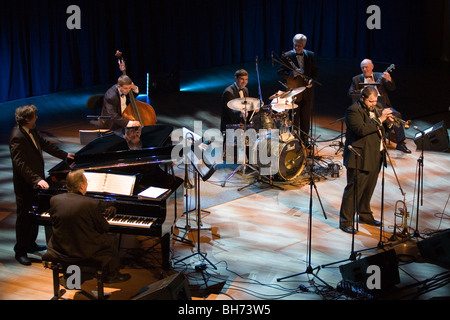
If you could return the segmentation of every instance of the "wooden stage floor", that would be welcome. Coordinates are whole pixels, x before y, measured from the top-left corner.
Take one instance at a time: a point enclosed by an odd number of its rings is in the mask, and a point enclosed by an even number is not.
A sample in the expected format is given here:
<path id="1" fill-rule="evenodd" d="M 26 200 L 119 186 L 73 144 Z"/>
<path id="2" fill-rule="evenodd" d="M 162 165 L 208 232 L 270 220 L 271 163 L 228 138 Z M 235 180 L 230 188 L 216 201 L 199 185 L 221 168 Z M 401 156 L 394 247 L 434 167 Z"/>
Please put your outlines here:
<path id="1" fill-rule="evenodd" d="M 383 232 L 378 228 L 361 224 L 353 242 L 351 235 L 343 232 L 338 228 L 340 203 L 345 183 L 345 168 L 340 168 L 339 177 L 332 177 L 325 169 L 329 163 L 342 164 L 342 156 L 338 149 L 339 124 L 326 117 L 319 117 L 315 123 L 317 135 L 321 137 L 316 149 L 318 158 L 315 164 L 315 188 L 311 188 L 306 171 L 293 181 L 276 181 L 282 190 L 257 183 L 239 193 L 237 189 L 253 181 L 240 173 L 236 174 L 224 188 L 220 184 L 236 166 L 219 166 L 213 176 L 201 185 L 202 209 L 201 213 L 200 246 L 202 255 L 196 254 L 198 246 L 197 227 L 186 233 L 184 228 L 176 228 L 172 249 L 174 268 L 169 271 L 162 270 L 158 260 L 158 246 L 151 250 L 141 250 L 152 245 L 154 240 L 143 237 L 134 238 L 123 245 L 124 271 L 133 276 L 125 283 L 105 286 L 109 300 L 128 300 L 144 287 L 174 273 L 183 273 L 189 282 L 192 298 L 196 300 L 347 300 L 368 298 L 363 295 L 356 297 L 338 290 L 342 277 L 339 266 L 356 262 L 349 259 L 354 250 L 357 254 L 357 261 L 374 256 L 385 250 L 395 250 L 399 268 L 388 272 L 399 272 L 400 282 L 383 294 L 382 299 L 440 299 L 450 297 L 449 270 L 435 261 L 424 259 L 419 251 L 417 243 L 433 237 L 450 228 L 448 201 L 449 197 L 450 155 L 444 152 L 428 151 L 424 152 L 424 170 L 423 203 L 418 208 L 416 174 L 419 155 L 411 136 L 415 132 L 409 132 L 408 146 L 413 152 L 408 155 L 394 149 L 395 143 L 389 146 L 391 163 L 384 171 L 384 196 L 382 192 L 381 175 L 371 204 L 376 218 L 380 219 L 383 198 L 384 225 Z M 0 210 L 0 300 L 48 300 L 53 296 L 51 271 L 42 267 L 39 256 L 30 255 L 33 259 L 32 266 L 25 267 L 15 262 L 13 248 L 15 241 L 15 206 L 11 180 L 9 153 L 6 145 L 1 145 L 2 202 Z M 44 126 L 41 130 L 73 152 L 80 147 L 77 139 L 79 125 L 56 127 Z M 405 194 L 405 204 L 409 215 L 406 224 L 412 237 L 392 239 L 396 204 L 403 199 L 399 184 Z M 81 295 L 69 290 L 64 297 L 68 299 L 86 299 Z M 86 291 L 95 290 L 95 283 L 88 281 L 82 285 Z M 59 161 L 45 156 L 49 167 Z M 185 172 L 177 166 L 176 174 L 183 178 Z M 397 217 L 398 231 L 403 229 L 402 219 Z M 186 225 L 184 214 L 180 219 L 178 226 Z M 39 243 L 44 242 L 44 233 L 41 229 Z M 190 223 L 195 226 L 195 217 L 190 215 Z M 139 240 L 139 250 L 135 246 L 135 240 Z M 415 230 L 421 237 L 414 236 Z M 398 184 L 392 166 L 398 177 Z"/>

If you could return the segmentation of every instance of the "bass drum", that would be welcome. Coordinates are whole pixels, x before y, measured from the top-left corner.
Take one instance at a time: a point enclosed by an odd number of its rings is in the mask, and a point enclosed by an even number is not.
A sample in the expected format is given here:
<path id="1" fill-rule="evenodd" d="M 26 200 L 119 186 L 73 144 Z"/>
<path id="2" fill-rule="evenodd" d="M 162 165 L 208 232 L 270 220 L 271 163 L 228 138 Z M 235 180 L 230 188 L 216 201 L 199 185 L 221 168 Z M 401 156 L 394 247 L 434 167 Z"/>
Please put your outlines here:
<path id="1" fill-rule="evenodd" d="M 262 176 L 271 175 L 277 180 L 291 181 L 297 178 L 304 169 L 306 161 L 306 151 L 301 142 L 294 138 L 288 140 L 272 139 L 270 135 L 259 137 L 253 147 L 252 147 L 250 159 L 253 159 L 252 163 L 257 166 Z M 267 162 L 268 157 L 269 158 L 277 163 Z M 276 168 L 276 170 L 272 170 L 272 168 Z"/>

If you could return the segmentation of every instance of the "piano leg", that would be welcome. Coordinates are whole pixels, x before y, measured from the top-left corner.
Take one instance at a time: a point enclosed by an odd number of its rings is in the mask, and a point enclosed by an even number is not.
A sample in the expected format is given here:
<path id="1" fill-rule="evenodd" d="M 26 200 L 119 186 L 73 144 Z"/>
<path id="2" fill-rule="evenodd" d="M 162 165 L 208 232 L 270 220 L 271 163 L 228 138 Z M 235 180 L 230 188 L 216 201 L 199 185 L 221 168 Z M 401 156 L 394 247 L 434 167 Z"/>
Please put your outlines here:
<path id="1" fill-rule="evenodd" d="M 170 257 L 171 245 L 171 234 L 167 233 L 162 238 L 161 236 L 160 241 L 162 252 L 162 266 L 164 270 L 170 270 L 172 266 Z"/>

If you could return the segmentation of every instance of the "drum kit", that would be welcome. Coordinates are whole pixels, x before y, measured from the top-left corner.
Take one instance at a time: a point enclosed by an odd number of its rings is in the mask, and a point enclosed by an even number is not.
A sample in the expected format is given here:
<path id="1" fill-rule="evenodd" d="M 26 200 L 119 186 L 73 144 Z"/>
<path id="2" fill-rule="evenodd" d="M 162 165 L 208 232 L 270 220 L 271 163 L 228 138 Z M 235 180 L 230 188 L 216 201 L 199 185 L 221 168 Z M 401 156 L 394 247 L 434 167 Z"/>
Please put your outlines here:
<path id="1" fill-rule="evenodd" d="M 306 151 L 294 128 L 294 111 L 298 106 L 295 102 L 295 97 L 306 89 L 304 86 L 286 91 L 279 91 L 270 97 L 271 103 L 264 107 L 259 99 L 248 97 L 233 99 L 227 103 L 227 107 L 235 111 L 239 111 L 243 117 L 244 123 L 235 125 L 227 126 L 227 129 L 236 129 L 240 128 L 253 129 L 257 131 L 258 138 L 254 144 L 248 146 L 248 153 L 251 159 L 258 159 L 258 156 L 262 150 L 272 153 L 272 150 L 277 153 L 278 171 L 267 174 L 268 170 L 264 170 L 265 164 L 258 161 L 252 164 L 252 168 L 257 170 L 261 176 L 269 175 L 276 180 L 285 181 L 291 181 L 297 178 L 304 169 L 306 161 Z M 272 137 L 273 130 L 278 130 L 279 137 Z M 261 129 L 265 129 L 264 134 L 259 134 Z M 247 121 L 247 115 L 251 113 L 251 117 Z M 238 167 L 227 180 L 239 169 Z"/>

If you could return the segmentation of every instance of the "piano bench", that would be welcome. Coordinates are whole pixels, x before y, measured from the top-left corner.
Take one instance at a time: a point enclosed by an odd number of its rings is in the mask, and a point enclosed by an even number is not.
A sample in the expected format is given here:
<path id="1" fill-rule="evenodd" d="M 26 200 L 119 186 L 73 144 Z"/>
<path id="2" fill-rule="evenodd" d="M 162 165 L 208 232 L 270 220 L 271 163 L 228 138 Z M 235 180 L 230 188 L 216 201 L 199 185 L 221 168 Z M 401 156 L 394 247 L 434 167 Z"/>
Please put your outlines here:
<path id="1" fill-rule="evenodd" d="M 71 260 L 59 259 L 46 253 L 42 257 L 42 263 L 44 267 L 52 270 L 53 282 L 53 289 L 54 295 L 51 300 L 57 300 L 62 298 L 66 291 L 65 289 L 72 290 L 78 290 L 87 297 L 94 300 L 96 299 L 101 300 L 105 299 L 103 279 L 103 274 L 106 263 L 92 260 L 83 260 L 69 259 Z M 97 283 L 97 298 L 81 289 L 82 279 L 82 273 L 94 273 Z M 66 282 L 67 268 L 70 266 L 78 266 L 80 271 L 79 277 L 80 276 L 79 282 L 80 288 L 68 288 Z M 66 288 L 60 290 L 60 286 Z M 60 279 L 60 274 L 62 275 L 61 280 Z"/>

